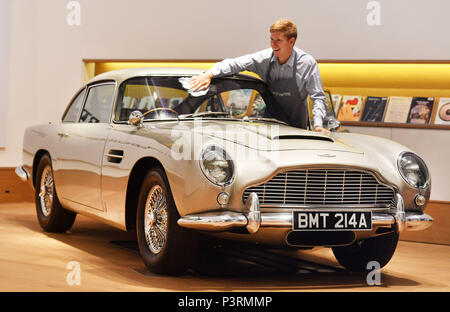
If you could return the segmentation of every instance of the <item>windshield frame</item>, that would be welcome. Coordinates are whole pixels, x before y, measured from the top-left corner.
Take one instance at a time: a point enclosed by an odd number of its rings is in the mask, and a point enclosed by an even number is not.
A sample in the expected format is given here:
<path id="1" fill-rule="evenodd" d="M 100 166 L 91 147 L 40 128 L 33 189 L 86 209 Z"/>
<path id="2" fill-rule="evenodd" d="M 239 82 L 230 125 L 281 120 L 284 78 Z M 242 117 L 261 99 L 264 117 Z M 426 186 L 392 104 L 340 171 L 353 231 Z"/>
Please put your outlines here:
<path id="1" fill-rule="evenodd" d="M 281 119 L 275 117 L 273 113 L 275 110 L 276 102 L 269 90 L 265 82 L 257 78 L 243 74 L 213 78 L 211 83 L 213 86 L 227 80 L 238 81 L 241 85 L 242 89 L 248 87 L 257 91 L 263 99 L 266 106 L 266 110 L 270 109 L 272 113 L 270 116 L 261 116 L 257 118 L 263 118 L 265 117 L 275 119 L 283 123 L 286 123 Z M 177 79 L 187 77 L 180 75 L 138 75 L 126 79 L 121 82 L 117 89 L 117 97 L 116 97 L 113 109 L 113 115 L 112 122 L 115 124 L 127 124 L 129 120 L 116 120 L 116 114 L 118 111 L 118 106 L 123 98 L 126 84 L 131 80 L 140 78 L 173 79 Z M 194 116 L 180 118 L 178 117 L 186 114 L 179 112 L 179 116 L 176 117 L 170 117 L 162 119 L 142 119 L 143 122 L 186 120 L 193 118 L 197 118 L 219 120 L 241 121 L 246 117 L 240 118 L 235 116 L 225 117 Z M 202 96 L 196 97 L 189 95 L 183 101 L 180 105 L 188 98 L 208 98 L 211 94 L 207 94 Z M 222 92 L 228 91 L 224 89 L 219 92 Z M 248 115 L 249 121 L 251 121 L 251 117 Z M 272 119 L 267 122 L 274 122 Z M 230 89 L 229 91 L 234 90 L 238 90 L 236 89 Z M 200 104 L 194 108 L 197 109 Z M 194 112 L 187 114 L 196 114 Z"/>

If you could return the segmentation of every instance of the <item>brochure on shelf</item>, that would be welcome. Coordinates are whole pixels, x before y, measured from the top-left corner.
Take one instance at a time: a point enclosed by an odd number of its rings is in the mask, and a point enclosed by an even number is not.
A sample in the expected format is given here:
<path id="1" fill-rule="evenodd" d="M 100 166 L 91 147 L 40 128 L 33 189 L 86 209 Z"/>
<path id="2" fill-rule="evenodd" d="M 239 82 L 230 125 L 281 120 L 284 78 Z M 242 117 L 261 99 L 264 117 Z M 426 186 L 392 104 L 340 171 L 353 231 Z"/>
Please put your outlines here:
<path id="1" fill-rule="evenodd" d="M 359 95 L 357 96 L 344 95 L 342 98 L 341 104 L 339 108 L 338 115 L 338 120 L 343 121 L 360 121 L 362 108 L 363 99 L 364 97 Z"/>
<path id="2" fill-rule="evenodd" d="M 382 122 L 386 106 L 388 99 L 388 97 L 382 97 L 368 96 L 365 104 L 363 114 L 361 120 L 361 121 L 366 122 Z"/>
<path id="3" fill-rule="evenodd" d="M 384 122 L 401 123 L 407 123 L 408 116 L 412 101 L 412 97 L 407 97 L 393 96 L 389 98 L 389 99 L 384 119 Z"/>
<path id="4" fill-rule="evenodd" d="M 407 120 L 407 123 L 422 124 L 429 124 L 431 117 L 435 100 L 431 97 L 413 97 Z"/>
<path id="5" fill-rule="evenodd" d="M 337 116 L 339 108 L 339 107 L 341 103 L 342 96 L 338 94 L 333 94 L 332 96 L 332 100 L 334 108 L 334 109 L 336 116 Z"/>
<path id="6" fill-rule="evenodd" d="M 450 98 L 446 97 L 439 99 L 439 102 L 436 115 L 434 122 L 434 124 L 441 125 L 450 125 Z"/>

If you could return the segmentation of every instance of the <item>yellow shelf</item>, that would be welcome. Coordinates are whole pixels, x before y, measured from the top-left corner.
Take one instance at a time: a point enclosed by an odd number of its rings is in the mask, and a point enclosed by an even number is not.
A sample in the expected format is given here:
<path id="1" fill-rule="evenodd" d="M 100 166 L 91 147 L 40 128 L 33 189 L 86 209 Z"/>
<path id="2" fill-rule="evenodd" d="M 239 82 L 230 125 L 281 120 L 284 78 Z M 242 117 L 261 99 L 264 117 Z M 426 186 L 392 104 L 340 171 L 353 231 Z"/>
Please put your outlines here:
<path id="1" fill-rule="evenodd" d="M 440 97 L 450 97 L 450 62 L 440 62 L 420 61 L 412 62 L 372 61 L 368 62 L 354 61 L 322 61 L 318 62 L 324 88 L 328 90 L 333 94 L 348 95 L 377 96 L 386 96 L 435 97 L 435 102 L 430 125 L 381 123 L 343 122 L 343 125 L 420 128 L 450 129 L 450 125 L 433 125 Z M 92 60 L 84 60 L 85 68 L 84 80 L 86 81 L 99 74 L 108 71 L 126 68 L 149 67 L 187 67 L 209 69 L 219 60 L 160 60 L 156 61 L 138 60 Z M 259 77 L 252 73 L 244 72 L 254 76 Z"/>

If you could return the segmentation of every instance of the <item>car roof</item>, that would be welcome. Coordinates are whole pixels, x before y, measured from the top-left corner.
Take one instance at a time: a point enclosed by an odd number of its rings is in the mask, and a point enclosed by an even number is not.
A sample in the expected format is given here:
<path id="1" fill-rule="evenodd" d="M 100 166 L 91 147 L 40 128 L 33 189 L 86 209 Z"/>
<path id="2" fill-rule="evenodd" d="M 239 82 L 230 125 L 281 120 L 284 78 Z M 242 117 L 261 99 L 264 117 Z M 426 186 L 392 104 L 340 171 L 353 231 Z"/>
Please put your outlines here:
<path id="1" fill-rule="evenodd" d="M 89 84 L 100 81 L 109 80 L 114 80 L 119 83 L 120 83 L 132 77 L 149 76 L 195 76 L 202 73 L 206 70 L 199 68 L 177 67 L 144 67 L 142 68 L 133 68 L 116 70 L 103 73 L 96 76 L 88 81 L 87 84 Z M 260 80 L 256 78 L 249 75 L 241 74 L 234 76 L 255 80 Z"/>

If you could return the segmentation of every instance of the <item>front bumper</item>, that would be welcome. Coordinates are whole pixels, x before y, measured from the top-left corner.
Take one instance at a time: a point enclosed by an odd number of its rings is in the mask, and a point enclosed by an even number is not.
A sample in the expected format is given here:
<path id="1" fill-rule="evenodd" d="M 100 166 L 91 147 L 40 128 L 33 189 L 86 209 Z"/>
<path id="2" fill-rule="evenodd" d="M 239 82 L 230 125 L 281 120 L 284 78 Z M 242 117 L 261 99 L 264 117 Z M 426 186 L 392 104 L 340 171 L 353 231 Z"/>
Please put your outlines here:
<path id="1" fill-rule="evenodd" d="M 26 182 L 30 179 L 30 173 L 22 166 L 17 166 L 15 170 L 16 175 L 23 181 Z"/>
<path id="2" fill-rule="evenodd" d="M 183 227 L 203 231 L 222 232 L 234 229 L 241 229 L 246 228 L 250 234 L 257 233 L 261 227 L 271 227 L 292 228 L 292 212 L 266 213 L 262 213 L 260 210 L 258 197 L 256 193 L 251 193 L 245 204 L 244 214 L 232 211 L 217 211 L 183 216 L 178 220 L 178 224 Z M 389 227 L 396 226 L 399 233 L 405 230 L 412 231 L 416 231 L 423 230 L 431 226 L 434 221 L 432 217 L 426 214 L 419 214 L 416 212 L 405 212 L 404 207 L 404 203 L 401 195 L 396 194 L 396 206 L 391 213 L 382 213 L 372 212 L 372 222 L 373 226 Z"/>

